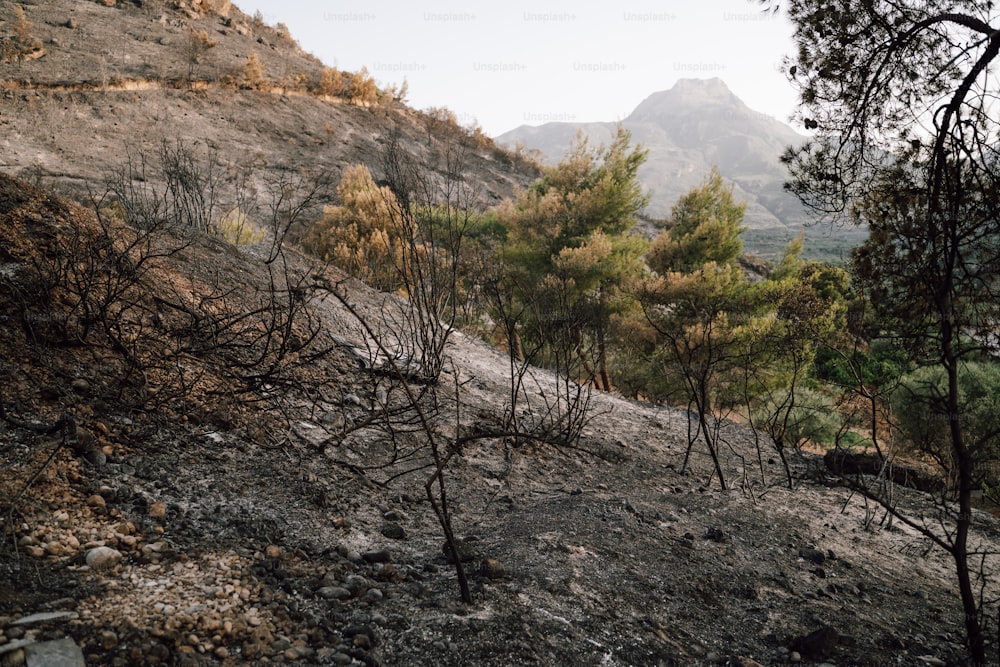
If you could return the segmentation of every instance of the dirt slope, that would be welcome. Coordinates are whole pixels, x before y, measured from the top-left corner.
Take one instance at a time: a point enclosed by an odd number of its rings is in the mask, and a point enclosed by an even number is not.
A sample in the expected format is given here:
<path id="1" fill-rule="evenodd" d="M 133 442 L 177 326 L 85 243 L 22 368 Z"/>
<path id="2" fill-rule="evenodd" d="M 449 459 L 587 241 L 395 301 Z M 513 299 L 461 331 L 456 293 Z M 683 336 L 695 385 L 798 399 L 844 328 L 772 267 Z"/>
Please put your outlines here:
<path id="1" fill-rule="evenodd" d="M 389 445 L 375 428 L 338 440 L 336 424 L 360 423 L 377 411 L 379 381 L 342 350 L 295 368 L 291 378 L 313 391 L 279 397 L 273 386 L 237 395 L 218 391 L 247 380 L 230 366 L 241 359 L 231 348 L 192 348 L 138 382 L 123 379 L 122 356 L 102 333 L 89 332 L 84 344 L 58 336 L 72 298 L 58 289 L 41 305 L 24 301 L 34 271 L 99 228 L 91 213 L 23 183 L 0 176 L 0 220 L 6 235 L 0 254 L 0 343 L 5 381 L 0 397 L 11 416 L 50 423 L 67 410 L 77 416 L 78 436 L 66 442 L 10 423 L 0 431 L 0 529 L 0 651 L 16 662 L 21 643 L 71 637 L 91 665 L 161 664 L 576 665 L 814 664 L 905 665 L 962 664 L 962 617 L 946 558 L 907 528 L 885 529 L 880 513 L 828 482 L 819 459 L 804 454 L 796 459 L 797 489 L 785 490 L 776 461 L 766 458 L 762 481 L 751 439 L 739 426 L 727 427 L 726 474 L 745 483 L 726 493 L 706 484 L 712 465 L 697 446 L 692 474 L 679 474 L 687 433 L 683 412 L 597 395 L 581 446 L 602 456 L 488 440 L 469 447 L 448 472 L 456 529 L 472 552 L 473 605 L 459 603 L 454 571 L 443 556 L 441 534 L 422 490 L 427 471 L 392 478 L 399 466 L 377 466 Z M 171 250 L 142 274 L 128 330 L 165 355 L 186 335 L 162 300 L 200 313 L 198 293 L 240 295 L 219 305 L 216 322 L 225 322 L 222 306 L 246 309 L 269 278 L 260 248 L 237 249 L 200 237 L 180 247 L 167 235 L 156 242 Z M 506 397 L 506 357 L 485 344 L 456 333 L 448 352 L 461 393 L 464 429 L 502 409 Z M 288 252 L 289 276 L 306 276 L 321 337 L 357 341 L 363 336 L 347 311 L 322 288 L 343 278 Z M 392 300 L 351 281 L 348 299 L 374 323 L 394 306 Z M 900 503 L 933 520 L 919 493 L 898 489 Z M 999 532 L 995 521 L 984 513 L 975 524 L 992 546 Z M 84 558 L 103 545 L 120 554 L 105 563 Z M 166 392 L 177 376 L 191 379 L 190 393 Z M 16 621 L 36 612 L 69 612 L 22 625 Z M 157 307 L 159 325 L 140 327 Z M 538 390 L 548 387 L 545 373 L 538 371 Z M 421 449 L 407 465 L 426 459 Z"/>
<path id="2" fill-rule="evenodd" d="M 267 173 L 287 169 L 331 172 L 335 179 L 351 163 L 367 164 L 380 179 L 379 148 L 392 130 L 398 132 L 402 146 L 423 165 L 435 170 L 450 144 L 469 140 L 468 131 L 395 101 L 373 106 L 351 104 L 347 96 L 329 96 L 318 93 L 325 65 L 300 49 L 288 34 L 247 16 L 227 2 L 78 2 L 74 0 L 53 0 L 23 5 L 34 36 L 44 47 L 44 55 L 21 63 L 0 63 L 0 169 L 81 199 L 98 187 L 104 173 L 123 164 L 129 154 L 153 156 L 162 141 L 181 141 L 201 158 L 213 155 L 227 168 L 252 168 L 262 180 Z M 538 170 L 479 136 L 463 167 L 465 175 L 481 184 L 485 200 L 493 204 L 537 177 Z M 243 81 L 243 70 L 252 55 L 261 65 L 261 79 L 252 86 Z M 203 33 L 213 45 L 199 54 L 192 53 L 192 36 Z M 5 7 L 0 14 L 0 38 L 10 29 L 11 15 Z"/>

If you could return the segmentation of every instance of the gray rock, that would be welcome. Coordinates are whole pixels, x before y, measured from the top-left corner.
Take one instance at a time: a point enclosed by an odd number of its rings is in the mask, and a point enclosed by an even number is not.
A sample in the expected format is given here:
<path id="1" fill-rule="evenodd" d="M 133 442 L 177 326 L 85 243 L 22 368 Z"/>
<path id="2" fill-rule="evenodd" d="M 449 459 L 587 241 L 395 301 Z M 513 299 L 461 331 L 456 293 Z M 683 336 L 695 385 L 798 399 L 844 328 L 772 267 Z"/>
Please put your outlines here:
<path id="1" fill-rule="evenodd" d="M 345 588 L 338 586 L 324 586 L 317 591 L 318 595 L 326 599 L 333 599 L 342 600 L 352 598 L 352 593 Z"/>
<path id="2" fill-rule="evenodd" d="M 349 591 L 352 596 L 361 596 L 369 587 L 369 581 L 362 576 L 354 574 L 346 576 L 342 587 Z"/>
<path id="3" fill-rule="evenodd" d="M 23 648 L 28 645 L 36 642 L 36 639 L 32 637 L 17 639 L 0 645 L 0 657 L 6 654 L 17 650 Z"/>
<path id="4" fill-rule="evenodd" d="M 20 626 L 33 625 L 53 621 L 74 620 L 80 618 L 76 612 L 68 611 L 58 611 L 56 612 L 42 612 L 23 617 L 11 623 L 11 625 Z"/>
<path id="5" fill-rule="evenodd" d="M 82 650 L 71 638 L 64 638 L 59 640 L 35 643 L 25 647 L 26 667 L 87 667 Z"/>
<path id="6" fill-rule="evenodd" d="M 72 381 L 71 387 L 75 393 L 82 394 L 87 394 L 90 390 L 91 385 L 89 381 L 83 378 L 77 378 Z"/>
<path id="7" fill-rule="evenodd" d="M 403 527 L 397 523 L 390 522 L 384 525 L 381 529 L 382 535 L 390 539 L 402 540 L 406 538 L 406 533 Z"/>
<path id="8" fill-rule="evenodd" d="M 123 555 L 120 551 L 110 547 L 103 546 L 91 549 L 86 552 L 85 559 L 87 565 L 95 570 L 107 569 L 114 566 L 122 559 Z"/>
<path id="9" fill-rule="evenodd" d="M 361 558 L 368 563 L 383 563 L 391 561 L 391 554 L 388 549 L 380 549 L 378 550 L 368 551 L 361 554 Z"/>

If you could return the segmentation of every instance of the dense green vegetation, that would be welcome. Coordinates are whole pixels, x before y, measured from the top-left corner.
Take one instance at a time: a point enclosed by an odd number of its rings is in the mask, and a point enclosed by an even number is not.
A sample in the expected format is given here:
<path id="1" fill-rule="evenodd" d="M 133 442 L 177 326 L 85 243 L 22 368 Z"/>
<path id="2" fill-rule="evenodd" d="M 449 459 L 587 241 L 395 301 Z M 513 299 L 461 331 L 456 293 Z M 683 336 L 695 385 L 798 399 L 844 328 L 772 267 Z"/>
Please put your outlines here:
<path id="1" fill-rule="evenodd" d="M 920 423 L 896 422 L 907 413 L 901 391 L 921 363 L 919 351 L 884 311 L 891 280 L 876 273 L 892 264 L 872 261 L 879 237 L 860 247 L 847 267 L 803 258 L 804 234 L 790 240 L 777 262 L 742 262 L 743 208 L 715 170 L 677 203 L 652 244 L 634 231 L 638 214 L 647 200 L 635 176 L 646 155 L 621 129 L 608 146 L 595 147 L 579 138 L 565 159 L 513 199 L 488 209 L 471 199 L 446 205 L 412 186 L 420 179 L 400 177 L 379 182 L 361 165 L 345 170 L 338 191 L 340 205 L 328 207 L 303 237 L 306 249 L 377 287 L 413 297 L 421 281 L 413 276 L 414 258 L 449 258 L 457 279 L 441 292 L 456 309 L 454 321 L 508 350 L 515 359 L 554 368 L 585 385 L 688 408 L 692 422 L 690 451 L 700 440 L 717 459 L 720 427 L 728 417 L 750 425 L 781 456 L 789 486 L 793 482 L 786 453 L 805 444 L 866 447 L 882 453 L 887 442 L 899 440 L 916 455 L 930 454 L 947 475 L 949 459 L 926 444 L 939 433 L 919 433 Z M 879 234 L 882 220 L 859 205 L 855 214 Z M 970 374 L 968 382 L 982 384 L 990 375 Z M 729 483 L 717 464 L 716 479 L 723 488 Z"/>

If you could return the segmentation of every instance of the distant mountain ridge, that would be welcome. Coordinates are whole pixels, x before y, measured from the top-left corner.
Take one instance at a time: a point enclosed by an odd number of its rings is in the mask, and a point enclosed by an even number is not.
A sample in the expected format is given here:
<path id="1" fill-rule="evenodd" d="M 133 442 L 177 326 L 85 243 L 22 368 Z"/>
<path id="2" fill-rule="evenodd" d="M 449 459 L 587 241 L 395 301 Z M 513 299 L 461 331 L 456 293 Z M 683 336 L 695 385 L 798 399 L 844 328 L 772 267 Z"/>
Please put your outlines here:
<path id="1" fill-rule="evenodd" d="M 682 79 L 668 90 L 653 93 L 637 106 L 621 123 L 649 153 L 639 175 L 652 198 L 645 212 L 653 218 L 666 218 L 678 198 L 700 183 L 714 165 L 733 186 L 736 199 L 747 203 L 745 241 L 748 249 L 764 255 L 772 255 L 811 220 L 800 202 L 782 189 L 788 173 L 779 158 L 786 147 L 804 142 L 807 138 L 779 120 L 747 107 L 720 78 L 705 79 Z M 551 122 L 538 126 L 523 125 L 497 137 L 497 143 L 539 150 L 547 163 L 555 164 L 569 147 L 577 132 L 581 131 L 596 143 L 607 142 L 616 129 L 616 122 L 583 123 Z M 835 254 L 856 243 L 864 234 L 858 230 L 829 231 L 816 228 L 806 233 L 809 237 L 833 234 L 824 245 Z"/>
<path id="2" fill-rule="evenodd" d="M 805 221 L 803 212 L 781 188 L 787 174 L 779 158 L 785 147 L 806 141 L 805 137 L 774 118 L 750 109 L 719 78 L 679 80 L 671 89 L 654 93 L 641 102 L 621 124 L 632 133 L 633 140 L 649 150 L 649 156 L 639 175 L 653 196 L 647 211 L 653 217 L 666 217 L 677 198 L 698 184 L 714 164 L 725 178 L 735 184 L 737 195 L 748 202 L 747 223 L 751 228 L 800 227 Z M 614 134 L 616 122 L 578 124 L 562 122 L 550 122 L 537 127 L 521 126 L 497 137 L 497 141 L 512 146 L 519 142 L 528 148 L 539 149 L 547 163 L 557 162 L 580 129 L 595 142 L 604 142 Z"/>

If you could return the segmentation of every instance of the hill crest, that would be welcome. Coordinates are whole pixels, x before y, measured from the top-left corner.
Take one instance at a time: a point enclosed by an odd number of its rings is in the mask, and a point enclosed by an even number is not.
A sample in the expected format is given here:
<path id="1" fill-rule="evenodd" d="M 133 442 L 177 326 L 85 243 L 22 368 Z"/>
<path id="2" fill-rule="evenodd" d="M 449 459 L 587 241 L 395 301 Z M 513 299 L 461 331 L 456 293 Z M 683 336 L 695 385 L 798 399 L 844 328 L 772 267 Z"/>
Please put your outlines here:
<path id="1" fill-rule="evenodd" d="M 178 140 L 229 165 L 254 165 L 259 171 L 305 168 L 339 174 L 348 164 L 363 163 L 378 175 L 380 147 L 393 132 L 414 159 L 434 171 L 451 143 L 465 146 L 467 175 L 483 184 L 486 200 L 497 202 L 537 176 L 537 168 L 497 146 L 480 132 L 462 126 L 444 109 L 417 111 L 406 106 L 402 89 L 379 90 L 367 72 L 342 72 L 303 52 L 282 26 L 271 27 L 226 2 L 78 2 L 57 0 L 25 6 L 32 34 L 45 48 L 45 56 L 26 62 L 0 63 L 0 168 L 77 198 L 87 199 L 87 186 L 122 165 L 130 153 L 151 155 L 163 140 Z"/>

